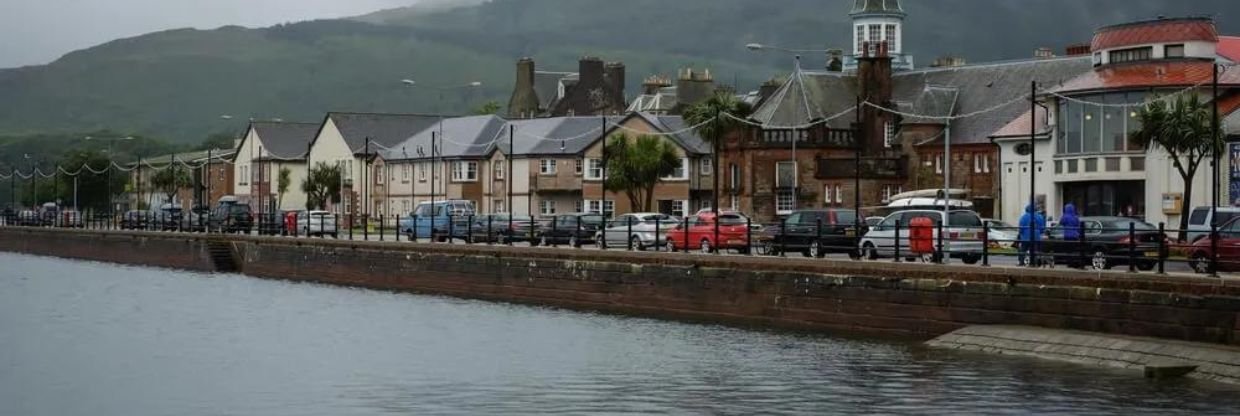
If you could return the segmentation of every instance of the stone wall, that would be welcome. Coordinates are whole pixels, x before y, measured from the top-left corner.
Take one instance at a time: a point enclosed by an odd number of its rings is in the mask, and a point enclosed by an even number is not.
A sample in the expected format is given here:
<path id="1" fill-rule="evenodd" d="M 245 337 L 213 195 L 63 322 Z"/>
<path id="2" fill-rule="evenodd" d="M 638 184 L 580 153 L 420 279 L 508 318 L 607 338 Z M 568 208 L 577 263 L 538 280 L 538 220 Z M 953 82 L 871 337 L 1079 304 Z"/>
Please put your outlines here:
<path id="1" fill-rule="evenodd" d="M 137 264 L 206 270 L 211 268 L 205 245 L 230 240 L 243 272 L 252 276 L 646 315 L 828 331 L 854 331 L 929 338 L 971 325 L 1022 325 L 1239 345 L 1237 314 L 1240 310 L 1240 285 L 1219 279 L 1141 276 L 1061 270 L 1038 270 L 819 260 L 815 259 L 721 256 L 675 253 L 606 252 L 547 248 L 524 248 L 221 236 L 190 236 L 154 233 L 122 233 L 0 228 L 0 250 Z"/>

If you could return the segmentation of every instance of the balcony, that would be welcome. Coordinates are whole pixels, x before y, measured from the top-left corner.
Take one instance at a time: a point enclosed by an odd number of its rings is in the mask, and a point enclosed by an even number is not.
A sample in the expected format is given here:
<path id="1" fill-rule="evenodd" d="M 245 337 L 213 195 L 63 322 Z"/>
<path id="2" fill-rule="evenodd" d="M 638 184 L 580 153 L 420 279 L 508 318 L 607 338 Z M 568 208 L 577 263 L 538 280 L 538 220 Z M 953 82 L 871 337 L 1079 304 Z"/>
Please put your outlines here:
<path id="1" fill-rule="evenodd" d="M 802 130 L 780 129 L 765 129 L 756 131 L 756 139 L 750 142 L 750 147 L 777 148 L 792 148 L 794 144 L 798 148 L 853 148 L 855 141 L 855 135 L 853 130 L 847 129 L 814 129 Z"/>
<path id="2" fill-rule="evenodd" d="M 897 158 L 862 158 L 860 162 L 860 177 L 864 179 L 904 179 L 908 177 L 907 156 Z M 815 172 L 815 179 L 850 179 L 856 176 L 857 167 L 855 159 L 849 158 L 819 158 L 817 162 L 817 168 Z"/>
<path id="3" fill-rule="evenodd" d="M 582 176 L 557 174 L 555 175 L 538 175 L 535 177 L 533 190 L 538 191 L 580 191 L 583 187 Z"/>

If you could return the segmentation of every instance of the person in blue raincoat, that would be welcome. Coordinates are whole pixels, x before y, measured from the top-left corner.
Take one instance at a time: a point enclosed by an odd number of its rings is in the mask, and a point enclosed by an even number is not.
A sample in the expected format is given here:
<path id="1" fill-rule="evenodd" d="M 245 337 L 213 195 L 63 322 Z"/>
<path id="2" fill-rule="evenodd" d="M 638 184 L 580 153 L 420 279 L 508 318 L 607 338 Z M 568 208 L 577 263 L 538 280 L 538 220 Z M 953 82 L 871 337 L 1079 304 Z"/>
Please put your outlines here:
<path id="1" fill-rule="evenodd" d="M 1025 265 L 1026 254 L 1032 249 L 1036 250 L 1038 246 L 1041 236 L 1045 229 L 1045 219 L 1037 210 L 1034 204 L 1030 203 L 1025 207 L 1025 212 L 1021 217 L 1019 223 L 1020 232 L 1019 237 L 1020 244 L 1019 255 L 1019 262 L 1021 266 Z M 1033 256 L 1031 254 L 1029 264 L 1034 266 L 1035 262 Z"/>
<path id="2" fill-rule="evenodd" d="M 1065 240 L 1073 241 L 1078 240 L 1081 236 L 1080 231 L 1081 223 L 1073 203 L 1067 203 L 1064 208 L 1062 217 L 1058 226 L 1063 227 Z"/>

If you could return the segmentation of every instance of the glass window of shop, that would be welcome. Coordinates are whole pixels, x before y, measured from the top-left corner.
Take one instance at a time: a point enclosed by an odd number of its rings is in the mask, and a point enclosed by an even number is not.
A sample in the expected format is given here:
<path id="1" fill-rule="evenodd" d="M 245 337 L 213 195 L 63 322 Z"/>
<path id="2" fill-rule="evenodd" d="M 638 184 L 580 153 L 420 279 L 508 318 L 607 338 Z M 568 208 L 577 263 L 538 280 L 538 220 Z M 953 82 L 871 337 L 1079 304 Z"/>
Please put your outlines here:
<path id="1" fill-rule="evenodd" d="M 1058 111 L 1059 127 L 1056 149 L 1058 155 L 1090 154 L 1133 151 L 1145 150 L 1133 137 L 1132 133 L 1139 129 L 1140 124 L 1136 118 L 1138 108 L 1110 107 L 1060 99 Z M 1119 92 L 1076 97 L 1080 100 L 1102 104 L 1118 104 L 1142 102 L 1147 94 L 1143 92 Z"/>

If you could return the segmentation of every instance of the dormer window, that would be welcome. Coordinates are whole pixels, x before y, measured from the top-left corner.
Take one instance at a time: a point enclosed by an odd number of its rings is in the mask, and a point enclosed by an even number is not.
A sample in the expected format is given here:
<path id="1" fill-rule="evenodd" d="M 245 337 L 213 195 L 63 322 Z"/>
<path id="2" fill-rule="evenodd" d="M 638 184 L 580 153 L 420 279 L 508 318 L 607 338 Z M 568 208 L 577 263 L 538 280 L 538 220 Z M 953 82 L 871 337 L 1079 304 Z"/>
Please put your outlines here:
<path id="1" fill-rule="evenodd" d="M 1173 45 L 1165 45 L 1164 56 L 1166 58 L 1181 58 L 1185 57 L 1185 46 L 1182 44 L 1177 44 Z"/>
<path id="2" fill-rule="evenodd" d="M 1109 63 L 1114 64 L 1128 62 L 1150 60 L 1152 57 L 1153 48 L 1149 46 L 1145 47 L 1115 50 L 1109 52 Z"/>

